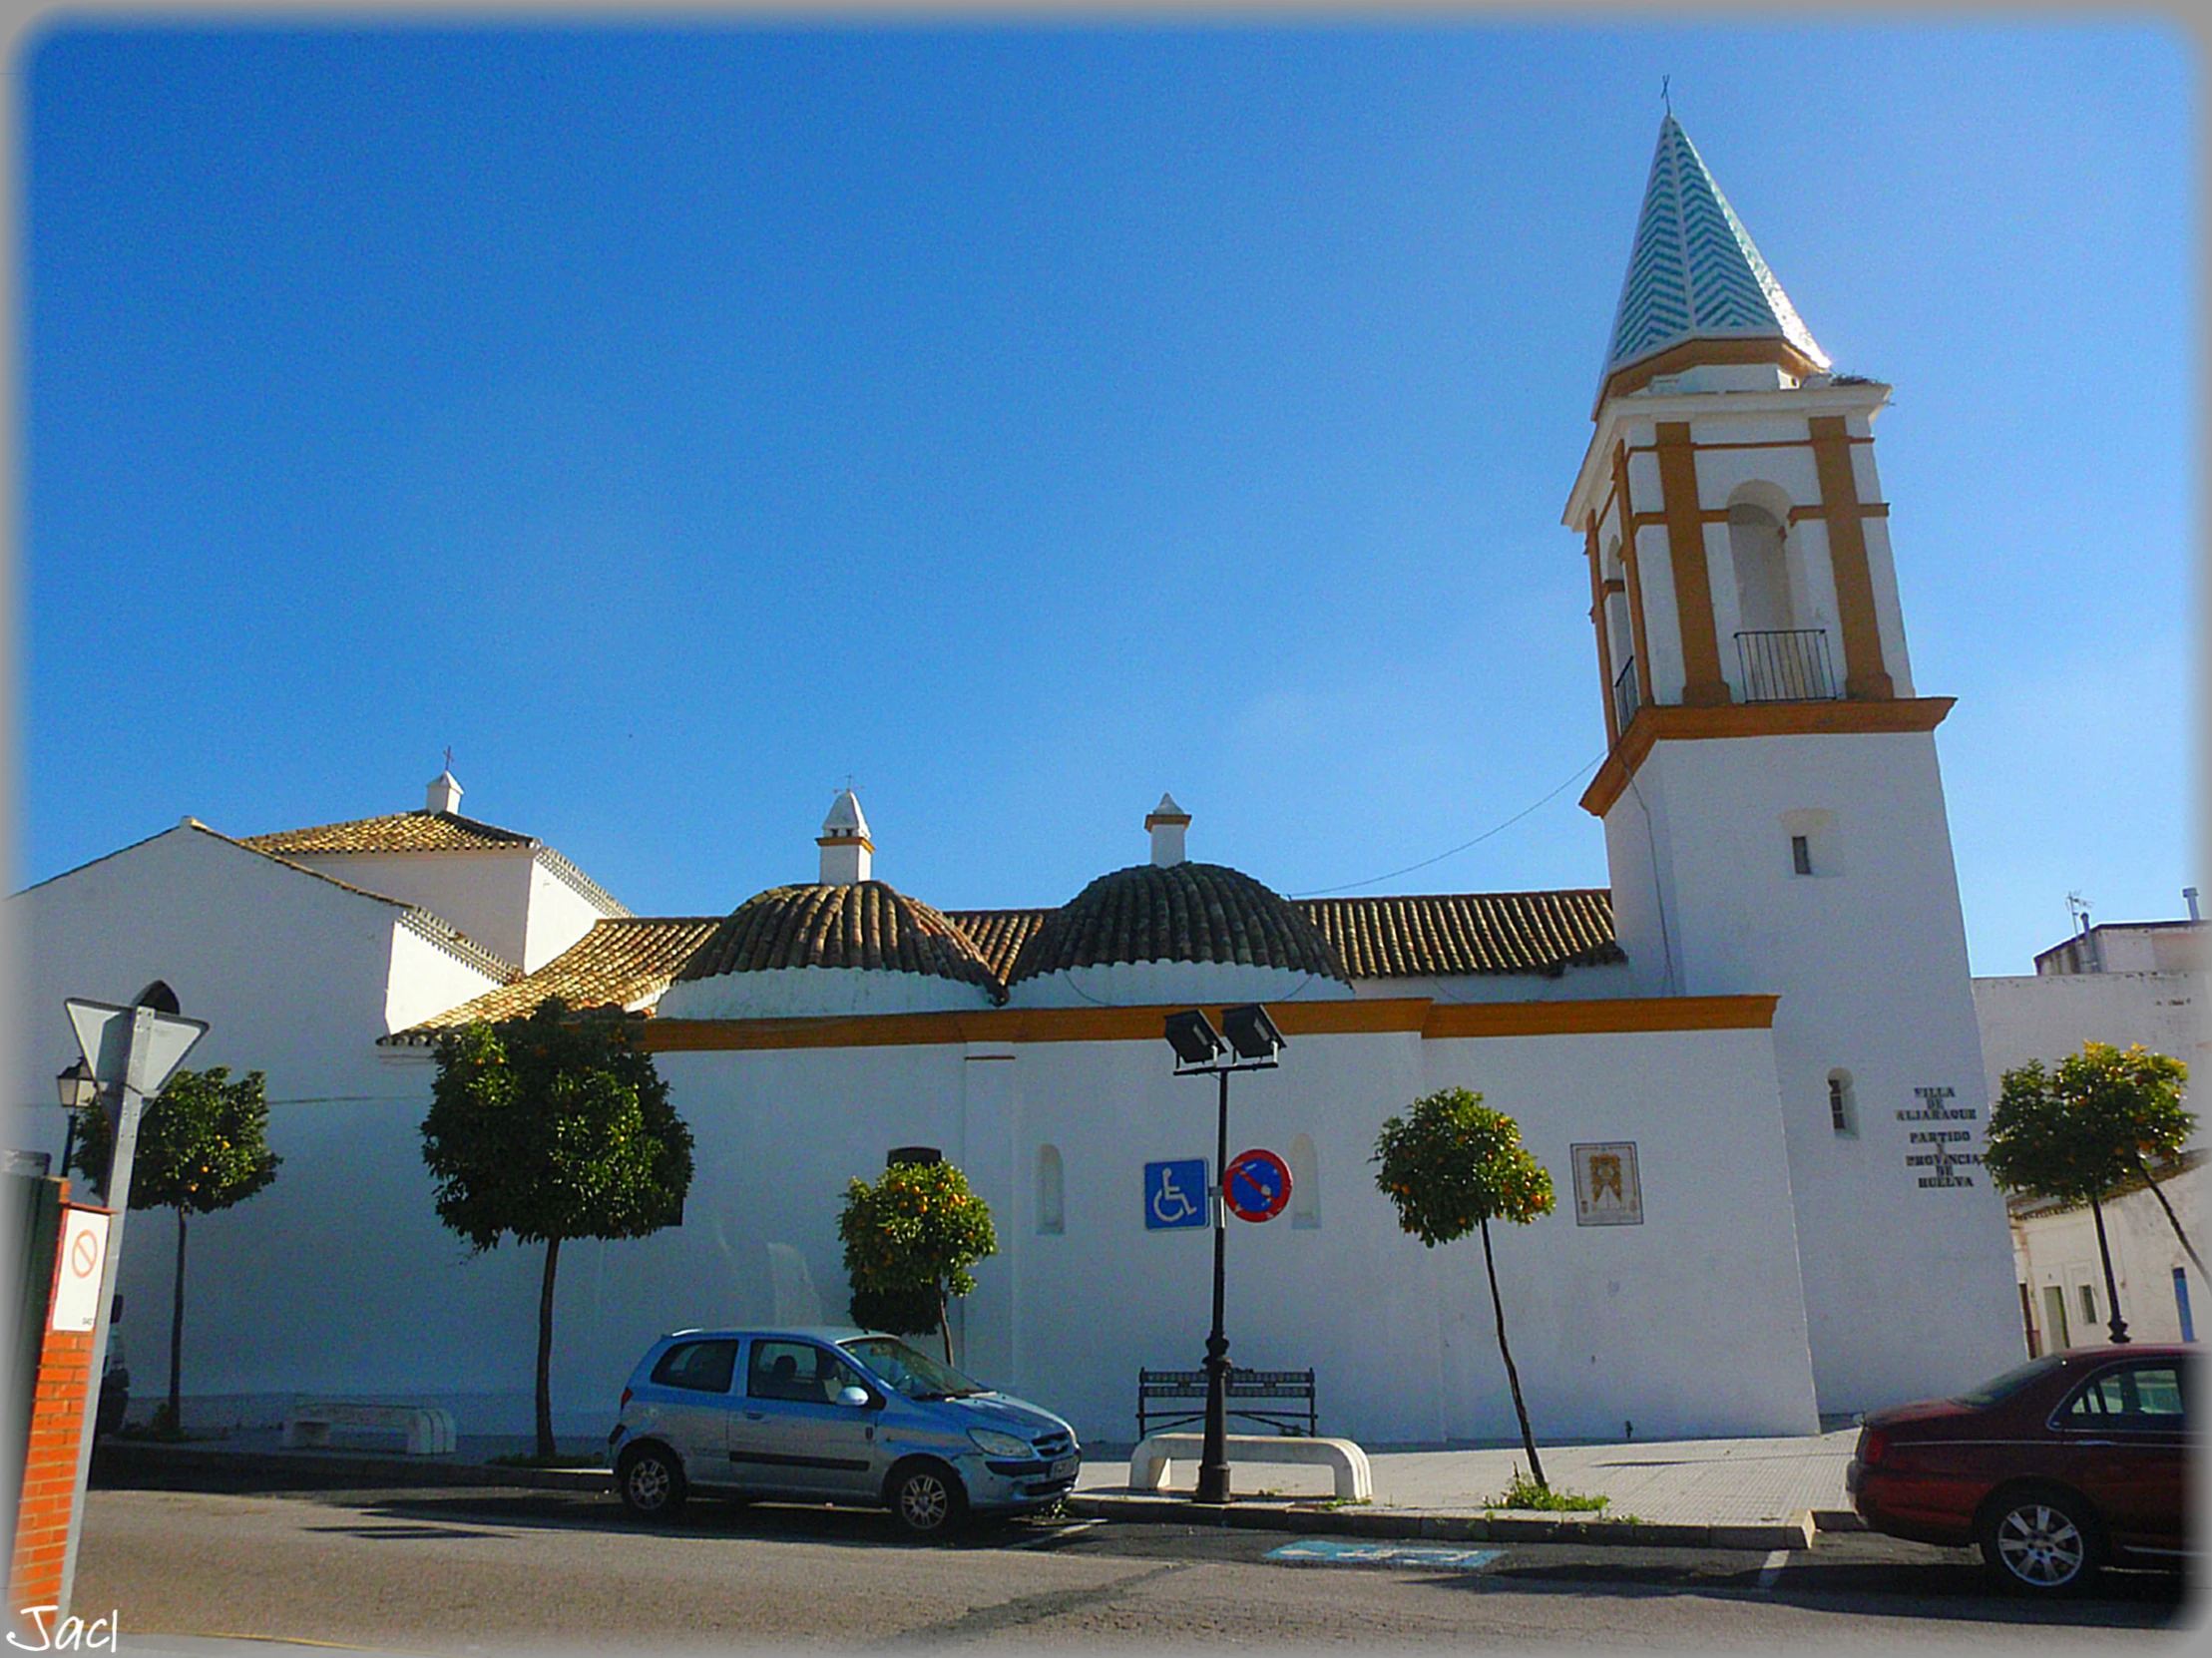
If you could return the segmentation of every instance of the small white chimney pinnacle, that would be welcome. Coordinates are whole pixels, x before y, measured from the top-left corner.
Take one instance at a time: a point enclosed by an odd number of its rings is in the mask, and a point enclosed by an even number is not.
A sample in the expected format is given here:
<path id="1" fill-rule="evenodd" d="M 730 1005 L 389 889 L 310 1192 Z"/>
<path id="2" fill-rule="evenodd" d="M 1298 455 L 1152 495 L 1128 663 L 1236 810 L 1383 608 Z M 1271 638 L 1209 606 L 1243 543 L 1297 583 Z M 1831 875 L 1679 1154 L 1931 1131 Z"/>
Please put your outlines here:
<path id="1" fill-rule="evenodd" d="M 866 821 L 854 791 L 848 786 L 835 796 L 816 843 L 820 849 L 819 885 L 852 885 L 871 880 L 872 846 Z"/>
<path id="2" fill-rule="evenodd" d="M 426 809 L 432 813 L 456 814 L 463 791 L 448 769 L 428 785 L 426 793 Z"/>
<path id="3" fill-rule="evenodd" d="M 1170 794 L 1163 793 L 1160 802 L 1145 819 L 1145 826 L 1151 837 L 1151 864 L 1156 867 L 1172 867 L 1186 861 L 1184 839 L 1191 817 L 1174 802 Z"/>

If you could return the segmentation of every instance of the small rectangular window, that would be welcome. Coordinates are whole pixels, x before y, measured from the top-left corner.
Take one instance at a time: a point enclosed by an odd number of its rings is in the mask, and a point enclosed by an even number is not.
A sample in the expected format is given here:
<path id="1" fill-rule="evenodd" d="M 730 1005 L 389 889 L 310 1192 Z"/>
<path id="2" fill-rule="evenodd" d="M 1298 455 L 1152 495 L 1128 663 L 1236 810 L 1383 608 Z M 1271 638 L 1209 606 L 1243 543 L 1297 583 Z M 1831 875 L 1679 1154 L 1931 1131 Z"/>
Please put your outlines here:
<path id="1" fill-rule="evenodd" d="M 1791 840 L 1791 853 L 1794 873 L 1798 875 L 1810 875 L 1812 871 L 1808 835 L 1792 835 Z"/>

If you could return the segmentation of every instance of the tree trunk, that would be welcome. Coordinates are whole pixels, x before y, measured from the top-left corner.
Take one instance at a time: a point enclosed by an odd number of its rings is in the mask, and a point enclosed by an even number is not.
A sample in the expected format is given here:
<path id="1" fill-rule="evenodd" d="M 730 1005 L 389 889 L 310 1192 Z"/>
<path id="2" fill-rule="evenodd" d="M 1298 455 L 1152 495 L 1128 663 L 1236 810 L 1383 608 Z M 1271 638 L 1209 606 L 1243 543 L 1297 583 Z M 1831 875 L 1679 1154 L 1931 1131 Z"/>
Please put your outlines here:
<path id="1" fill-rule="evenodd" d="M 1503 1308 L 1497 1281 L 1487 1217 L 1480 1224 L 1499 1343 L 1506 1368 L 1525 1448 L 1530 1459 L 1532 1475 L 1539 1488 L 1548 1489 L 1537 1450 L 1516 1369 L 1508 1346 Z"/>
<path id="2" fill-rule="evenodd" d="M 2138 1154 L 2134 1160 L 2139 1171 L 2163 1210 L 2181 1246 L 2202 1275 L 2205 1271 L 2203 1262 L 2191 1245 L 2178 1220 L 2157 1182 L 2151 1175 L 2143 1159 Z"/>
<path id="3" fill-rule="evenodd" d="M 945 1360 L 948 1366 L 953 1364 L 952 1345 L 949 1326 L 949 1313 L 948 1300 L 941 1287 L 937 1296 L 940 1327 L 945 1354 Z"/>
<path id="4" fill-rule="evenodd" d="M 178 1208 L 177 1244 L 173 1288 L 173 1303 L 169 1361 L 168 1413 L 172 1431 L 181 1434 L 181 1349 L 184 1318 L 187 1232 L 187 1210 L 181 1203 Z"/>
<path id="5" fill-rule="evenodd" d="M 548 1239 L 542 1282 L 539 1316 L 539 1336 L 536 1373 L 536 1421 L 537 1454 L 542 1462 L 550 1462 L 556 1454 L 552 1425 L 550 1391 L 550 1361 L 552 1348 L 555 1288 L 560 1237 Z"/>

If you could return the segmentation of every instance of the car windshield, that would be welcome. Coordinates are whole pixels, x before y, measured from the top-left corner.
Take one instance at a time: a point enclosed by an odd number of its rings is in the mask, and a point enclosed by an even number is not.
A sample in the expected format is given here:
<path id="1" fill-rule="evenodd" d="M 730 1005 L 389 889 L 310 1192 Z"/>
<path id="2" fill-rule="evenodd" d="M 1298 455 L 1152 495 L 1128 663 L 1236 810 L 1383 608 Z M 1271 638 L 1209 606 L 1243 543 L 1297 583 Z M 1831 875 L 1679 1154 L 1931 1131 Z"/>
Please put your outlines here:
<path id="1" fill-rule="evenodd" d="M 988 1391 L 972 1379 L 893 1336 L 868 1336 L 838 1344 L 861 1365 L 905 1397 L 920 1401 L 973 1395 Z"/>
<path id="2" fill-rule="evenodd" d="M 2051 1372 L 2060 1362 L 2059 1356 L 2053 1355 L 2031 1361 L 1954 1397 L 1954 1402 L 1972 1407 L 1988 1407 L 2010 1397 Z"/>

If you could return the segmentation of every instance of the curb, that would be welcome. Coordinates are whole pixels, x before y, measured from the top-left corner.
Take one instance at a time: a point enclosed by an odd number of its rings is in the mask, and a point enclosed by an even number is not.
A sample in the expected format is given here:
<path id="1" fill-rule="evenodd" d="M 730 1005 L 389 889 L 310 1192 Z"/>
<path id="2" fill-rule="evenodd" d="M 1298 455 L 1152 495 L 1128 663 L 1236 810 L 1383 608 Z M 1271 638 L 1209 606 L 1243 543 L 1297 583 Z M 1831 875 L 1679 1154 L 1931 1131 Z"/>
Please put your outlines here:
<path id="1" fill-rule="evenodd" d="M 1432 1540 L 1709 1548 L 1754 1551 L 1809 1549 L 1816 1531 L 1864 1531 L 1864 1522 L 1851 1510 L 1799 1510 L 1784 1521 L 1673 1523 L 1519 1512 L 1473 1513 L 1369 1506 L 1331 1507 L 1249 1497 L 1220 1508 L 1201 1508 L 1187 1497 L 1070 1492 L 1063 1507 L 1071 1515 L 1135 1523 L 1206 1525 L 1316 1534 Z M 610 1469 L 503 1467 L 436 1457 L 410 1457 L 342 1451 L 228 1451 L 213 1447 L 102 1439 L 95 1446 L 92 1472 L 96 1482 L 111 1484 L 158 1479 L 165 1472 L 249 1475 L 301 1488 L 360 1486 L 461 1486 L 612 1492 Z"/>
<path id="2" fill-rule="evenodd" d="M 1816 1526 L 1812 1510 L 1801 1510 L 1787 1520 L 1738 1523 L 1674 1523 L 1576 1518 L 1531 1512 L 1467 1513 L 1368 1507 L 1329 1508 L 1247 1498 L 1220 1508 L 1201 1508 L 1187 1498 L 1132 1496 L 1074 1492 L 1063 1500 L 1066 1511 L 1077 1516 L 1136 1522 L 1193 1524 L 1371 1537 L 1393 1537 L 1448 1541 L 1493 1541 L 1761 1550 L 1810 1548 Z"/>
<path id="3" fill-rule="evenodd" d="M 239 1451 L 207 1447 L 104 1439 L 96 1443 L 91 1470 L 94 1478 L 156 1475 L 167 1469 L 273 1476 L 313 1488 L 344 1480 L 366 1485 L 446 1485 L 611 1492 L 614 1478 L 610 1469 L 502 1467 L 435 1456 L 407 1457 L 339 1451 Z"/>

